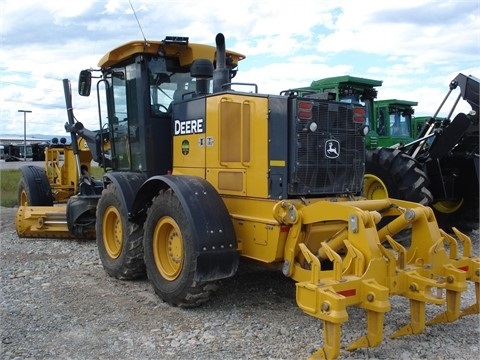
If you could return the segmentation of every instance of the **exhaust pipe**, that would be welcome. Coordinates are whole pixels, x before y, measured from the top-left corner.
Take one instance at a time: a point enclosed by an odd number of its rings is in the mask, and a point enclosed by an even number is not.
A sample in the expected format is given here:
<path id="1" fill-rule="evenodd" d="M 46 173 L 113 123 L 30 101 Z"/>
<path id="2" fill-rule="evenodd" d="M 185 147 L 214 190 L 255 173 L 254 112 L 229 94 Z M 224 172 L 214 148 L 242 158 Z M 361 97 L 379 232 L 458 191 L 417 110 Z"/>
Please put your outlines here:
<path id="1" fill-rule="evenodd" d="M 230 83 L 230 77 L 229 70 L 226 65 L 226 55 L 225 38 L 222 33 L 218 33 L 215 40 L 216 42 L 216 63 L 214 72 L 213 77 L 213 91 L 214 93 L 230 89 L 230 85 L 225 85 Z"/>

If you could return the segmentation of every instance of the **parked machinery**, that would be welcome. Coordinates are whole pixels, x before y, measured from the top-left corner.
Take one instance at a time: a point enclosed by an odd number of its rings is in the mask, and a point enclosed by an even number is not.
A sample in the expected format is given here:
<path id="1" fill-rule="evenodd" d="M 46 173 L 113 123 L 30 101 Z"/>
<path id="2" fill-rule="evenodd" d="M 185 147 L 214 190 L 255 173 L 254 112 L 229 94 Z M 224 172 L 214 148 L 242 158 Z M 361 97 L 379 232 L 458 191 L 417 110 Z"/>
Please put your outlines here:
<path id="1" fill-rule="evenodd" d="M 79 93 L 88 96 L 92 79 L 97 78 L 97 91 L 105 90 L 105 103 L 98 110 L 107 109 L 107 118 L 100 117 L 100 128 L 109 131 L 97 133 L 98 144 L 104 144 L 108 134 L 109 151 L 99 151 L 110 162 L 102 181 L 102 195 L 77 195 L 79 207 L 96 207 L 95 233 L 99 255 L 107 274 L 120 279 L 133 279 L 147 275 L 158 297 L 171 304 L 186 307 L 198 306 L 208 300 L 214 290 L 212 282 L 235 275 L 241 258 L 276 269 L 296 281 L 296 303 L 306 313 L 324 321 L 324 345 L 311 357 L 332 359 L 340 356 L 340 326 L 348 320 L 347 307 L 358 306 L 367 311 L 367 333 L 349 346 L 349 350 L 376 346 L 382 342 L 384 314 L 391 309 L 391 295 L 405 296 L 411 303 L 410 322 L 395 333 L 393 337 L 423 332 L 426 324 L 455 321 L 461 316 L 479 311 L 480 259 L 472 257 L 470 238 L 457 230 L 455 238 L 438 228 L 432 209 L 415 203 L 392 199 L 369 200 L 362 197 L 365 153 L 365 107 L 355 103 L 340 102 L 326 98 L 300 96 L 289 91 L 276 95 L 258 93 L 256 84 L 239 84 L 250 91 L 233 91 L 237 84 L 232 82 L 243 55 L 226 50 L 224 35 L 217 34 L 216 47 L 191 43 L 184 37 L 168 37 L 161 41 L 136 41 L 117 47 L 101 58 L 98 77 L 91 69 L 80 72 Z M 462 311 L 460 300 L 469 280 L 475 283 L 477 298 L 474 304 Z M 446 306 L 444 313 L 426 323 L 425 310 L 427 302 Z M 29 206 L 19 206 L 16 229 L 21 237 L 41 234 L 45 227 L 24 234 L 19 229 L 27 220 L 21 216 Z M 398 233 L 407 228 L 411 229 L 410 247 L 406 248 L 395 240 Z M 65 128 L 75 136 L 88 135 L 80 123 L 70 121 Z M 75 227 L 74 218 L 66 217 L 68 231 Z M 52 207 L 35 207 L 38 212 L 48 213 Z M 463 244 L 463 254 L 457 252 L 458 240 Z"/>
<path id="2" fill-rule="evenodd" d="M 432 206 L 438 221 L 445 227 L 455 226 L 465 228 L 478 227 L 479 213 L 479 114 L 479 79 L 473 76 L 467 76 L 460 73 L 451 81 L 447 95 L 434 115 L 425 122 L 416 139 L 412 141 L 393 148 L 380 148 L 367 153 L 367 173 L 372 175 L 366 191 L 370 188 L 372 197 L 376 193 L 390 195 L 399 192 L 402 199 L 419 201 L 418 196 L 423 197 L 423 203 Z M 458 96 L 445 118 L 438 117 L 449 96 L 456 92 Z M 456 107 L 461 99 L 465 100 L 471 109 L 468 113 L 456 112 Z M 426 186 L 419 187 L 424 182 Z"/>
<path id="3" fill-rule="evenodd" d="M 419 104 L 414 101 L 401 100 L 397 99 L 375 100 L 377 97 L 377 87 L 382 86 L 383 81 L 347 75 L 342 76 L 336 76 L 313 81 L 308 87 L 294 88 L 301 95 L 306 95 L 318 93 L 330 94 L 331 97 L 338 101 L 361 103 L 366 107 L 367 117 L 367 123 L 369 127 L 369 131 L 365 138 L 366 147 L 370 150 L 379 147 L 395 147 L 399 145 L 411 142 L 417 135 L 420 129 L 426 121 L 425 117 L 414 118 L 414 107 Z"/>
<path id="4" fill-rule="evenodd" d="M 460 74 L 451 83 L 449 93 L 433 117 L 413 117 L 415 102 L 395 99 L 375 100 L 377 93 L 376 87 L 381 86 L 382 81 L 350 76 L 332 77 L 313 81 L 310 86 L 295 89 L 301 96 L 328 92 L 335 100 L 366 104 L 369 129 L 366 140 L 365 196 L 370 199 L 397 198 L 432 206 L 438 222 L 445 228 L 455 226 L 465 230 L 478 226 L 478 79 Z M 450 124 L 450 120 L 461 97 L 471 105 L 470 126 L 465 122 L 445 131 Z M 456 89 L 461 91 L 447 118 L 438 116 L 450 93 Z M 428 149 L 432 146 L 437 149 L 432 155 Z"/>
<path id="5" fill-rule="evenodd" d="M 325 78 L 313 81 L 308 87 L 297 88 L 292 91 L 304 96 L 327 96 L 338 101 L 361 104 L 365 106 L 367 117 L 368 132 L 365 138 L 366 156 L 366 164 L 364 188 L 364 195 L 370 199 L 397 198 L 415 202 L 428 206 L 432 200 L 432 196 L 428 188 L 428 177 L 416 167 L 405 168 L 404 155 L 400 152 L 395 162 L 388 162 L 391 168 L 386 170 L 387 174 L 382 174 L 383 169 L 378 169 L 372 159 L 372 154 L 376 153 L 376 148 L 381 149 L 389 147 L 396 148 L 401 145 L 412 141 L 413 126 L 412 115 L 416 102 L 395 99 L 383 100 L 375 100 L 377 96 L 377 87 L 382 86 L 383 81 L 347 75 Z M 391 180 L 390 184 L 386 181 L 387 176 Z M 403 175 L 399 175 L 399 171 L 405 171 Z M 388 172 L 393 172 L 394 176 L 389 176 Z M 399 168 L 396 163 L 402 164 Z M 385 183 L 380 179 L 385 179 Z"/>
<path id="6" fill-rule="evenodd" d="M 110 165 L 109 154 L 110 148 L 108 132 L 102 131 L 93 132 L 83 128 L 83 124 L 74 121 L 71 99 L 70 83 L 64 80 L 64 89 L 69 122 L 65 125 L 68 130 L 73 126 L 76 130 L 71 132 L 71 142 L 67 145 L 67 140 L 54 138 L 44 152 L 44 168 L 34 165 L 27 165 L 20 167 L 21 175 L 18 190 L 17 232 L 22 236 L 29 237 L 68 237 L 95 238 L 96 205 L 103 189 L 103 182 L 98 179 L 94 179 L 90 174 L 92 160 L 96 162 L 106 170 Z M 67 206 L 53 206 L 60 204 Z"/>
<path id="7" fill-rule="evenodd" d="M 6 162 L 23 161 L 32 161 L 33 157 L 32 144 L 23 145 L 25 144 L 6 144 L 1 146 L 3 149 L 2 154 L 2 158 Z"/>

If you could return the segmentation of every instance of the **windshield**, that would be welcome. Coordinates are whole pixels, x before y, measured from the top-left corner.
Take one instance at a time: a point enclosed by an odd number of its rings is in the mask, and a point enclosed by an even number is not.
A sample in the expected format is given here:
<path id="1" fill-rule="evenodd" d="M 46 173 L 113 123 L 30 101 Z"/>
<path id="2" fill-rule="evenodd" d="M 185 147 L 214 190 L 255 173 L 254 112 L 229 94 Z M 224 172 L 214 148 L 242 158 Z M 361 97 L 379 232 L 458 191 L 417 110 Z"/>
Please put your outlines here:
<path id="1" fill-rule="evenodd" d="M 196 79 L 191 77 L 190 72 L 187 72 L 169 59 L 160 57 L 150 59 L 149 64 L 149 76 L 150 102 L 152 115 L 157 116 L 161 116 L 170 113 L 172 101 L 181 100 L 196 91 Z M 210 87 L 212 85 L 210 81 Z"/>
<path id="2" fill-rule="evenodd" d="M 397 110 L 398 111 L 390 112 L 389 117 L 390 124 L 391 136 L 395 136 L 410 137 L 411 135 L 410 133 L 411 115 L 401 111 Z"/>
<path id="3" fill-rule="evenodd" d="M 157 74 L 151 74 L 150 79 L 151 79 L 150 86 L 150 102 L 153 115 L 159 115 L 164 114 L 170 111 L 170 106 L 173 101 L 180 100 L 188 94 L 194 94 L 196 87 L 196 79 L 190 77 L 190 73 L 159 73 Z"/>

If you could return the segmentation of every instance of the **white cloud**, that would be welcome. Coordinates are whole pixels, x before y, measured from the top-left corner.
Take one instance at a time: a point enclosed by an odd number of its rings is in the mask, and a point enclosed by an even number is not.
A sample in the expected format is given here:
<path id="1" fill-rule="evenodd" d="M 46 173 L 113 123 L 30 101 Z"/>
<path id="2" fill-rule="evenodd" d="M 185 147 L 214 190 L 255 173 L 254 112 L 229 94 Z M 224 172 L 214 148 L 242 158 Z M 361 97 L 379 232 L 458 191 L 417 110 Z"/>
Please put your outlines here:
<path id="1" fill-rule="evenodd" d="M 393 3 L 377 2 L 374 7 L 363 2 L 347 1 L 328 2 L 313 0 L 305 0 L 293 6 L 291 2 L 268 0 L 259 1 L 247 0 L 229 4 L 218 0 L 130 0 L 110 0 L 106 1 L 86 0 L 75 3 L 52 0 L 0 0 L 1 23 L 0 70 L 0 133 L 24 133 L 18 108 L 32 109 L 28 116 L 35 132 L 63 132 L 66 116 L 62 79 L 69 78 L 75 91 L 79 70 L 96 66 L 101 56 L 112 48 L 131 40 L 143 38 L 161 40 L 167 35 L 188 36 L 192 42 L 213 44 L 217 31 L 226 35 L 227 47 L 248 56 L 240 65 L 236 81 L 257 83 L 261 92 L 277 94 L 280 90 L 309 85 L 311 81 L 331 76 L 348 75 L 384 80 L 379 92 L 379 99 L 393 98 L 418 101 L 417 114 L 433 114 L 445 95 L 450 81 L 460 72 L 480 76 L 480 6 L 478 0 L 448 1 L 405 0 Z M 74 108 L 76 116 L 90 128 L 98 128 L 96 102 L 93 96 L 87 99 L 76 96 L 74 91 Z M 141 30 L 131 7 L 135 9 Z"/>

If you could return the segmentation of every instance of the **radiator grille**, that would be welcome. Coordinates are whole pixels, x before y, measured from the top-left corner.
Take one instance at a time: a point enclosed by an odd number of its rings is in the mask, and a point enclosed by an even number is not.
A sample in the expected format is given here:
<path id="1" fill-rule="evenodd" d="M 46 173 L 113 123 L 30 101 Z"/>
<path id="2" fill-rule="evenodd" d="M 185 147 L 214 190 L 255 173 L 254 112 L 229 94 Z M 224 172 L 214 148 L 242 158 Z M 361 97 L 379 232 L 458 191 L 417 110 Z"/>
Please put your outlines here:
<path id="1" fill-rule="evenodd" d="M 349 193 L 357 193 L 362 191 L 363 183 L 365 149 L 364 138 L 359 133 L 360 124 L 353 122 L 353 108 L 351 104 L 332 102 L 313 101 L 312 118 L 307 120 L 302 120 L 297 117 L 294 133 L 295 137 L 294 145 L 295 149 L 293 169 L 289 183 L 289 195 L 319 195 Z M 317 125 L 316 129 L 311 126 L 312 122 Z"/>

